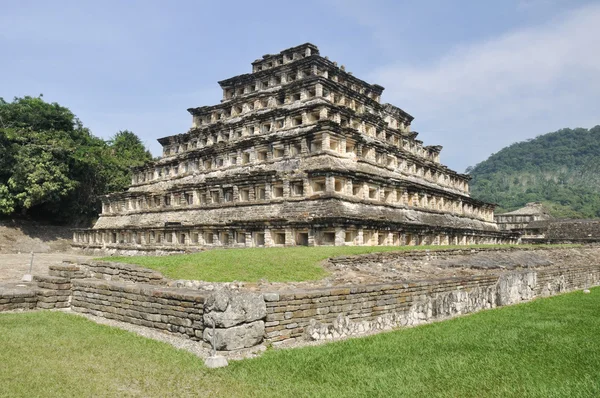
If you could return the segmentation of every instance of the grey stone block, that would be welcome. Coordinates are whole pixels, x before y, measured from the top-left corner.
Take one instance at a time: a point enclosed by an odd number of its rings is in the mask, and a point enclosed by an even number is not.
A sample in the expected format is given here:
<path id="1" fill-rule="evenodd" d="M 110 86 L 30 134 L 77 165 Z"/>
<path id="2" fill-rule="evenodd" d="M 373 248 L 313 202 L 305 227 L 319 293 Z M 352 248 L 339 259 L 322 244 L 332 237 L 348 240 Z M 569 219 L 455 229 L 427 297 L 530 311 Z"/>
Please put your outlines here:
<path id="1" fill-rule="evenodd" d="M 266 305 L 262 296 L 254 293 L 244 292 L 234 292 L 223 290 L 215 292 L 207 298 L 204 307 L 204 321 L 207 326 L 212 326 L 213 321 L 216 327 L 223 328 L 227 328 L 244 323 L 247 323 L 262 319 L 266 317 Z"/>
<path id="2" fill-rule="evenodd" d="M 257 321 L 250 323 L 236 326 L 226 329 L 215 329 L 215 345 L 217 350 L 224 351 L 230 351 L 245 348 L 252 347 L 262 342 L 265 331 L 264 321 Z M 213 333 L 213 328 L 208 328 L 204 330 L 203 336 L 203 340 L 212 345 Z"/>

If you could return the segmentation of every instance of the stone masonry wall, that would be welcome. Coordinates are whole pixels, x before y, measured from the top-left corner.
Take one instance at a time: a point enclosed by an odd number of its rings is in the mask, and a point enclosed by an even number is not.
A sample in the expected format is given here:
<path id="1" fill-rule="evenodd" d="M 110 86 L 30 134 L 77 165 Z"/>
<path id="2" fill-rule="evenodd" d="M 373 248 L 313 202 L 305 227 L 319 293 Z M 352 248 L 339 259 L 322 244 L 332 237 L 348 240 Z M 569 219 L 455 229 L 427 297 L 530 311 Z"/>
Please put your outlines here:
<path id="1" fill-rule="evenodd" d="M 71 307 L 74 311 L 162 330 L 185 337 L 210 344 L 214 342 L 217 350 L 230 351 L 254 346 L 261 343 L 265 334 L 264 319 L 266 315 L 266 307 L 262 295 L 246 292 L 235 292 L 223 290 L 212 292 L 206 292 L 190 289 L 162 287 L 148 284 L 135 284 L 124 282 L 93 279 L 74 279 L 73 284 L 73 293 Z"/>
<path id="2" fill-rule="evenodd" d="M 37 308 L 44 309 L 50 309 L 67 308 L 70 306 L 71 296 L 71 289 L 72 287 L 71 280 L 72 279 L 49 275 L 50 276 L 35 276 L 34 280 L 37 284 L 37 289 L 36 289 L 38 301 L 37 304 Z"/>
<path id="3" fill-rule="evenodd" d="M 0 311 L 71 307 L 74 311 L 158 329 L 208 344 L 214 342 L 218 350 L 228 351 L 251 347 L 266 341 L 275 345 L 296 340 L 326 340 L 387 330 L 397 327 L 417 325 L 496 307 L 515 304 L 533 299 L 600 285 L 600 261 L 596 264 L 506 272 L 500 275 L 483 275 L 412 282 L 351 286 L 261 293 L 224 289 L 209 292 L 205 291 L 110 280 L 86 278 L 86 272 L 77 266 L 67 264 L 51 267 L 49 276 L 35 277 L 35 282 L 26 286 L 19 284 L 0 286 Z"/>
<path id="4" fill-rule="evenodd" d="M 4 287 L 0 288 L 0 311 L 7 311 L 26 310 L 35 309 L 37 306 L 37 294 L 35 290 L 26 289 L 19 287 L 9 286 L 11 287 Z"/>
<path id="5" fill-rule="evenodd" d="M 139 266 L 121 263 L 105 261 L 89 261 L 80 264 L 87 277 L 116 281 L 126 281 L 156 285 L 162 285 L 166 284 L 168 280 L 160 273 L 151 269 L 145 268 Z"/>
<path id="6" fill-rule="evenodd" d="M 49 275 L 51 276 L 36 276 L 33 283 L 14 283 L 0 286 L 0 311 L 30 310 L 35 309 L 50 309 L 67 308 L 70 306 L 71 292 L 71 283 L 70 279 Z"/>
<path id="7" fill-rule="evenodd" d="M 75 279 L 73 283 L 73 294 L 71 306 L 74 311 L 163 330 L 195 340 L 201 340 L 204 328 L 203 319 L 203 306 L 205 297 L 200 291 L 175 288 L 163 288 L 150 285 L 91 279 Z"/>
<path id="8" fill-rule="evenodd" d="M 484 252 L 503 253 L 519 251 L 517 252 L 540 250 L 540 248 L 535 248 L 517 247 L 513 248 L 491 247 L 490 248 L 480 247 L 459 249 L 454 248 L 449 249 L 413 250 L 402 251 L 380 252 L 375 252 L 366 254 L 343 256 L 334 257 L 327 260 L 330 264 L 337 266 L 352 266 L 370 264 L 376 264 L 394 262 L 401 260 L 427 260 L 439 257 L 448 257 L 470 255 Z"/>
<path id="9" fill-rule="evenodd" d="M 600 221 L 596 220 L 562 220 L 558 221 L 552 221 L 548 223 L 548 227 L 546 233 L 546 238 L 550 240 L 575 241 L 584 241 L 586 240 L 599 242 L 600 238 Z"/>
<path id="10" fill-rule="evenodd" d="M 570 266 L 569 268 L 541 270 L 537 272 L 537 278 L 535 288 L 535 296 L 544 297 L 583 288 L 587 288 L 600 285 L 600 261 L 599 264 L 592 266 Z"/>
<path id="11" fill-rule="evenodd" d="M 499 276 L 475 276 L 464 278 L 451 278 L 433 281 L 330 288 L 307 291 L 294 291 L 264 294 L 267 307 L 267 313 L 265 325 L 266 339 L 276 344 L 300 339 L 323 340 L 391 329 L 402 326 L 411 326 L 470 313 L 485 309 L 514 304 L 538 297 L 552 295 L 576 289 L 600 285 L 600 262 L 598 265 L 534 271 L 509 272 Z"/>

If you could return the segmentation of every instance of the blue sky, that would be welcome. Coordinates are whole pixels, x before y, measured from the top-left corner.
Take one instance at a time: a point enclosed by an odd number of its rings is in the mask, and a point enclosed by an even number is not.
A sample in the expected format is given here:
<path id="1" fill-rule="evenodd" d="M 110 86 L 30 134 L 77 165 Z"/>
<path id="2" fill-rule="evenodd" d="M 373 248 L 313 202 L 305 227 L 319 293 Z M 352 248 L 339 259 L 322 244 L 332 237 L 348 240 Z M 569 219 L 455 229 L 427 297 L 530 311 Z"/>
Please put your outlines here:
<path id="1" fill-rule="evenodd" d="M 45 99 L 69 107 L 95 135 L 108 138 L 119 130 L 128 129 L 139 135 L 156 156 L 161 152 L 156 138 L 184 132 L 192 125 L 186 108 L 219 103 L 222 94 L 216 81 L 249 72 L 252 60 L 307 41 L 317 45 L 322 53 L 363 79 L 386 87 L 381 101 L 399 106 L 414 116 L 413 128 L 426 145 L 443 145 L 442 162 L 460 172 L 510 144 L 565 127 L 592 127 L 600 122 L 600 1 L 555 0 L 357 1 L 330 0 L 205 2 L 201 1 L 16 1 L 0 0 L 0 97 L 10 100 L 15 96 L 43 94 Z"/>

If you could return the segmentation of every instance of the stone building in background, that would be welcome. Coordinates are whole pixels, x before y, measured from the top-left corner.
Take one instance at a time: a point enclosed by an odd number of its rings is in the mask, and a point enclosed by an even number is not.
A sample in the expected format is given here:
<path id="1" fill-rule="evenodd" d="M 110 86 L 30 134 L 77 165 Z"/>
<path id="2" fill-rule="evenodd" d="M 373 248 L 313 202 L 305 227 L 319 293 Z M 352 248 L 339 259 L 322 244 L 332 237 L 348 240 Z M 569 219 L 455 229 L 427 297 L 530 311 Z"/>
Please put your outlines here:
<path id="1" fill-rule="evenodd" d="M 494 206 L 469 197 L 469 176 L 455 172 L 440 163 L 440 146 L 424 146 L 410 127 L 413 117 L 400 108 L 380 101 L 384 87 L 361 80 L 320 54 L 316 45 L 304 44 L 252 62 L 252 72 L 220 81 L 224 96 L 219 104 L 188 109 L 193 119 L 189 132 L 159 139 L 163 149 L 163 157 L 134 170 L 132 184 L 127 191 L 102 197 L 102 214 L 93 228 L 74 232 L 74 246 L 123 250 L 190 250 L 207 247 L 245 247 L 311 245 L 426 245 L 507 243 L 516 241 L 516 235 L 500 232 L 494 220 Z"/>
<path id="2" fill-rule="evenodd" d="M 494 217 L 500 230 L 513 232 L 521 234 L 521 243 L 537 244 L 544 243 L 552 244 L 571 243 L 586 243 L 590 244 L 600 242 L 600 220 L 596 219 L 556 219 L 552 217 L 542 203 L 538 202 L 527 203 L 525 207 L 509 212 L 495 215 Z"/>
<path id="3" fill-rule="evenodd" d="M 529 202 L 525 207 L 509 212 L 495 215 L 494 218 L 500 230 L 507 231 L 523 232 L 529 223 L 536 221 L 543 221 L 550 220 L 553 218 L 544 207 L 542 203 L 538 202 Z"/>
<path id="4" fill-rule="evenodd" d="M 549 219 L 529 222 L 522 232 L 522 241 L 525 243 L 546 243 L 550 244 L 563 243 L 581 243 L 594 244 L 600 242 L 600 220 L 596 219 Z"/>

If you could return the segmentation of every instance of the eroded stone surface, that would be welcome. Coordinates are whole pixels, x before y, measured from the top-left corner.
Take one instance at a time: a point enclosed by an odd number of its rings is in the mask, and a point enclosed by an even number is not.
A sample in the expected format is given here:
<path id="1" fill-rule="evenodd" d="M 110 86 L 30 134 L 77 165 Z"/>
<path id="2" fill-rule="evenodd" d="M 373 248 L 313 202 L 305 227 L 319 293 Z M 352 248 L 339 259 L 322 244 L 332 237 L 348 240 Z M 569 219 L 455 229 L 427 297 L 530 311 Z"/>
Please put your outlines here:
<path id="1" fill-rule="evenodd" d="M 239 292 L 223 289 L 215 292 L 208 297 L 204 306 L 204 323 L 211 326 L 214 322 L 215 327 L 222 328 L 227 328 L 244 323 L 248 323 L 262 319 L 266 316 L 266 306 L 262 295 L 248 292 Z"/>
<path id="2" fill-rule="evenodd" d="M 214 329 L 215 333 L 215 339 L 214 344 L 217 350 L 231 351 L 255 346 L 262 342 L 265 332 L 265 325 L 262 320 L 231 327 L 226 329 L 218 328 Z M 213 342 L 213 328 L 207 327 L 203 333 L 203 340 L 212 346 Z"/>

